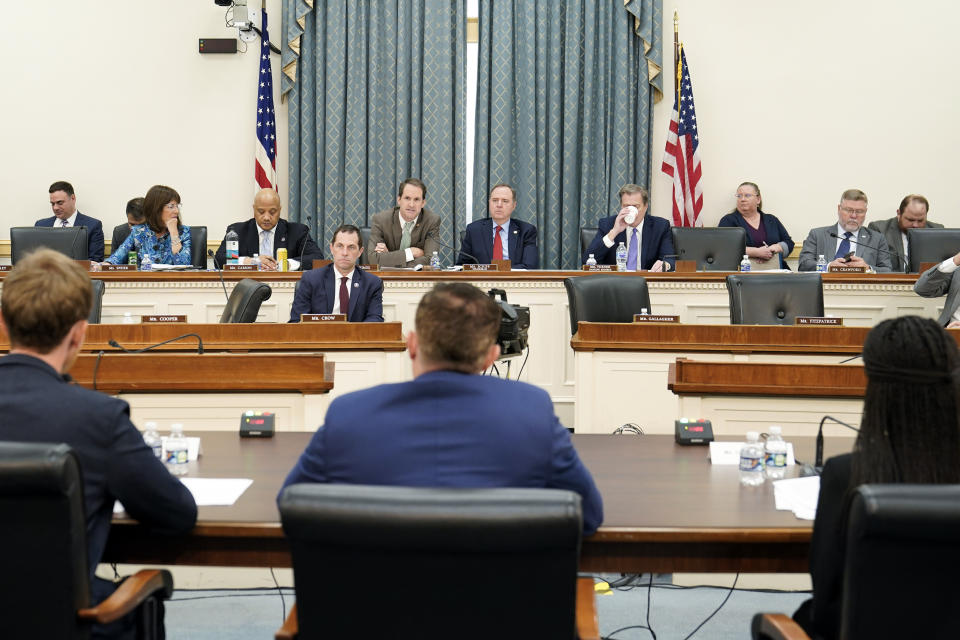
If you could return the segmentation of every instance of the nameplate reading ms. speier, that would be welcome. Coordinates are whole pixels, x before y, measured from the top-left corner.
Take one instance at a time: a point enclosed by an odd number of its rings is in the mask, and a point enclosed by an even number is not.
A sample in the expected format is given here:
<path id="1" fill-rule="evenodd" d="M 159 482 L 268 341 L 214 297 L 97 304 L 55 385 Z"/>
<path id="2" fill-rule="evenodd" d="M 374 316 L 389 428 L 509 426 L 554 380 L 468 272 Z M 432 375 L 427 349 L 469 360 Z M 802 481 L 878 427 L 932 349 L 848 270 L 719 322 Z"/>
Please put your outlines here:
<path id="1" fill-rule="evenodd" d="M 866 273 L 866 267 L 860 266 L 831 266 L 828 270 L 832 273 Z"/>
<path id="2" fill-rule="evenodd" d="M 186 315 L 141 315 L 141 322 L 146 323 L 185 323 L 187 319 Z"/>
<path id="3" fill-rule="evenodd" d="M 495 264 L 478 264 L 471 263 L 463 265 L 463 271 L 499 271 L 499 265 Z"/>
<path id="4" fill-rule="evenodd" d="M 131 264 L 103 264 L 100 269 L 105 272 L 110 271 L 136 271 L 138 266 Z"/>
<path id="5" fill-rule="evenodd" d="M 301 322 L 346 322 L 347 320 L 346 314 L 301 314 Z"/>
<path id="6" fill-rule="evenodd" d="M 644 314 L 634 314 L 634 323 L 679 323 L 679 315 L 666 315 Z"/>
<path id="7" fill-rule="evenodd" d="M 600 264 L 596 265 L 582 265 L 582 271 L 601 272 L 618 271 L 617 265 Z"/>
<path id="8" fill-rule="evenodd" d="M 254 264 L 228 264 L 224 266 L 224 271 L 255 271 L 258 269 L 258 265 Z"/>
<path id="9" fill-rule="evenodd" d="M 797 316 L 795 319 L 795 325 L 807 325 L 830 326 L 843 326 L 842 317 L 821 317 Z"/>

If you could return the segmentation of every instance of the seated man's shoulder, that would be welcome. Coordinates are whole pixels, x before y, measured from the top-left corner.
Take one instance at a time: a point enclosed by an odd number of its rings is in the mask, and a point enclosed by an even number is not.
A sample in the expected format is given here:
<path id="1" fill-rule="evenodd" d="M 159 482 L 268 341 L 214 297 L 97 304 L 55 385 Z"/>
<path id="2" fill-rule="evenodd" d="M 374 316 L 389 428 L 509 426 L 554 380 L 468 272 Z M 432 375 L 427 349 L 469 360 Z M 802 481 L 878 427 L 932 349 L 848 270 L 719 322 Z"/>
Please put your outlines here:
<path id="1" fill-rule="evenodd" d="M 872 221 L 867 224 L 867 229 L 883 233 L 889 228 L 891 224 L 897 224 L 897 217 L 887 219 Z"/>

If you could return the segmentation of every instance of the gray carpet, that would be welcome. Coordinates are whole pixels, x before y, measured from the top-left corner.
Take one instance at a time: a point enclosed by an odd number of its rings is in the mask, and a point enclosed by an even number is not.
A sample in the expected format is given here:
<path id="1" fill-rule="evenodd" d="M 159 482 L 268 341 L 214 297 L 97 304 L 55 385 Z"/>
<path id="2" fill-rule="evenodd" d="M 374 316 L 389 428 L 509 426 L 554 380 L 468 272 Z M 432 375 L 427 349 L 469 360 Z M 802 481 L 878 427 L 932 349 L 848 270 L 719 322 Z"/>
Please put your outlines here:
<path id="1" fill-rule="evenodd" d="M 167 634 L 171 640 L 210 640 L 217 639 L 246 640 L 269 640 L 283 621 L 283 606 L 276 590 L 257 590 L 227 591 L 176 591 L 167 606 L 166 620 Z M 650 622 L 658 640 L 682 640 L 715 610 L 729 593 L 729 589 L 712 587 L 680 588 L 655 582 L 650 592 Z M 751 617 L 758 611 L 791 613 L 810 595 L 800 592 L 763 592 L 736 590 L 718 613 L 693 635 L 694 639 L 748 638 Z M 654 638 L 648 630 L 632 628 L 612 633 L 621 628 L 636 625 L 646 625 L 647 607 L 647 575 L 640 578 L 642 585 L 613 591 L 611 595 L 598 595 L 597 602 L 601 634 L 614 640 L 632 640 Z M 292 590 L 283 589 L 287 611 L 294 599 Z M 357 596 L 376 600 L 361 587 L 344 585 L 357 590 Z M 604 575 L 611 581 L 620 576 Z"/>

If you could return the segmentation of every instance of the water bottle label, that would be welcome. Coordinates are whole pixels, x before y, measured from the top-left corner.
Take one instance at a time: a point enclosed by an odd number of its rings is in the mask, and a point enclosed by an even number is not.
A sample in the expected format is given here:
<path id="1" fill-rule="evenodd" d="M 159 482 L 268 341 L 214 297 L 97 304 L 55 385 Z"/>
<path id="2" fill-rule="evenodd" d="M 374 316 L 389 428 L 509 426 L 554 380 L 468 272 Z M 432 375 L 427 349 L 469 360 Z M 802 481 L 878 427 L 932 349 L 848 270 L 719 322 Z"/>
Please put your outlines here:
<path id="1" fill-rule="evenodd" d="M 765 465 L 768 467 L 784 468 L 786 465 L 786 452 L 767 452 L 765 460 Z"/>
<path id="2" fill-rule="evenodd" d="M 153 444 L 152 449 L 153 453 L 156 458 L 161 459 L 163 458 L 163 454 L 162 445 L 158 443 L 154 445 Z"/>
<path id="3" fill-rule="evenodd" d="M 739 466 L 740 471 L 751 472 L 761 472 L 763 469 L 762 458 L 753 458 L 741 456 Z"/>

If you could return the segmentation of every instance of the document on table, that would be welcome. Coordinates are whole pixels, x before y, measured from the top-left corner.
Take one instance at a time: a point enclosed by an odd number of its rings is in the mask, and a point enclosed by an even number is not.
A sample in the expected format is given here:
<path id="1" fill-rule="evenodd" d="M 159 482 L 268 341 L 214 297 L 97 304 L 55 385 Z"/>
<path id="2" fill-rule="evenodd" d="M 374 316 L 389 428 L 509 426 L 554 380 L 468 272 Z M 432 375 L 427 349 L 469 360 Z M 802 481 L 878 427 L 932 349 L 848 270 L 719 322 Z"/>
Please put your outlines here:
<path id="1" fill-rule="evenodd" d="M 252 483 L 253 479 L 241 478 L 207 478 L 185 477 L 180 479 L 192 494 L 198 506 L 232 506 Z M 116 501 L 113 510 L 115 514 L 124 513 L 124 508 L 120 502 Z"/>
<path id="2" fill-rule="evenodd" d="M 773 482 L 775 498 L 775 505 L 777 510 L 791 510 L 799 519 L 808 520 L 814 520 L 817 506 L 820 482 L 820 477 L 816 475 L 807 477 L 784 479 Z"/>

